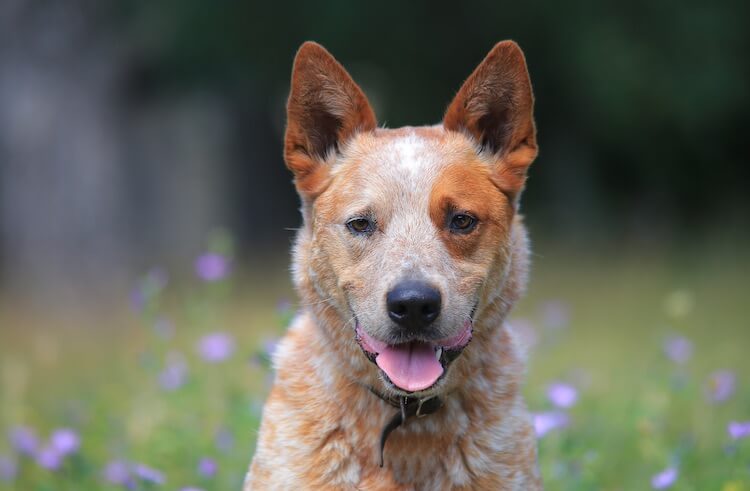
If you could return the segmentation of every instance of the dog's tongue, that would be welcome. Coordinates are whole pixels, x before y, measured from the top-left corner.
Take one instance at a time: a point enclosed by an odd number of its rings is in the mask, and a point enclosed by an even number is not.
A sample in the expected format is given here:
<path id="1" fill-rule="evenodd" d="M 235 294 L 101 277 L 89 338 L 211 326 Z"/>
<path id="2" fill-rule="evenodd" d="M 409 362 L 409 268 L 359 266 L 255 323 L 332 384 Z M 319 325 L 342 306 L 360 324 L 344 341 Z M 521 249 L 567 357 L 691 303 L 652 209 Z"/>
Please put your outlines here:
<path id="1" fill-rule="evenodd" d="M 434 348 L 429 344 L 415 341 L 398 345 L 387 345 L 376 357 L 376 363 L 388 376 L 393 383 L 400 388 L 412 392 L 422 390 L 431 387 L 443 373 L 443 368 L 436 358 Z"/>

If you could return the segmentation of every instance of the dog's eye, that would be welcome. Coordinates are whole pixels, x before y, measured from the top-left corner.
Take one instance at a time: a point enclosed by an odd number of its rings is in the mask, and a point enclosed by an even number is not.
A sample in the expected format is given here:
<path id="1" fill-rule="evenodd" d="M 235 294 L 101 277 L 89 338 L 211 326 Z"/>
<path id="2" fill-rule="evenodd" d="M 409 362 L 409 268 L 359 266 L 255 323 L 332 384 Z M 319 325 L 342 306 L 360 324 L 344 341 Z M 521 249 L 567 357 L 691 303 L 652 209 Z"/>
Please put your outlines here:
<path id="1" fill-rule="evenodd" d="M 372 222 L 365 218 L 353 218 L 346 222 L 346 226 L 352 233 L 357 234 L 368 234 L 372 232 L 374 227 Z"/>
<path id="2" fill-rule="evenodd" d="M 460 233 L 467 233 L 474 229 L 476 225 L 476 219 L 470 215 L 464 213 L 454 214 L 451 219 L 450 224 L 450 229 L 455 232 Z"/>

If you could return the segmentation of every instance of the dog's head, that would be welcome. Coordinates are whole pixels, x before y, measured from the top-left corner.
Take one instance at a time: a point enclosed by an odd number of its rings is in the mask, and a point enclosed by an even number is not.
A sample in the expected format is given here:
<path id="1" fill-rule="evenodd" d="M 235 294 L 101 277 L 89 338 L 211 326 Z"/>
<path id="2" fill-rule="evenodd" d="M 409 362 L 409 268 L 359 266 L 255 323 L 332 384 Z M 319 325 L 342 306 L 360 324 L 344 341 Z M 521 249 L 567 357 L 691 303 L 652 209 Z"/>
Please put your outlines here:
<path id="1" fill-rule="evenodd" d="M 303 202 L 304 225 L 300 240 L 306 246 L 304 264 L 297 264 L 297 276 L 304 276 L 320 301 L 332 306 L 343 321 L 344 331 L 330 334 L 358 341 L 363 356 L 374 362 L 385 386 L 397 393 L 429 393 L 439 391 L 450 365 L 470 343 L 476 318 L 496 300 L 510 259 L 514 218 L 528 167 L 537 154 L 531 88 L 523 53 L 513 41 L 498 43 L 461 87 L 439 126 L 389 130 L 377 127 L 376 117 L 365 95 L 343 68 L 322 46 L 307 42 L 300 49 L 294 62 L 285 141 L 285 158 Z"/>

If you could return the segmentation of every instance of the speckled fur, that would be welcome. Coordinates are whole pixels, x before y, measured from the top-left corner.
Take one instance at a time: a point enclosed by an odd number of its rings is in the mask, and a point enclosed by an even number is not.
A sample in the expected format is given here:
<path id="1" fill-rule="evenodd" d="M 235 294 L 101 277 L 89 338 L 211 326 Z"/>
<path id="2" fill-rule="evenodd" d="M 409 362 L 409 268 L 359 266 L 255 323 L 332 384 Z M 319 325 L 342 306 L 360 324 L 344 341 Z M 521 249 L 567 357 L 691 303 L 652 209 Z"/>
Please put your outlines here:
<path id="1" fill-rule="evenodd" d="M 294 114 L 313 114 L 304 107 L 290 110 L 286 157 L 303 201 L 304 224 L 294 246 L 294 281 L 301 298 L 301 310 L 274 355 L 276 378 L 264 410 L 256 451 L 245 483 L 244 490 L 542 490 L 536 460 L 536 440 L 520 390 L 524 375 L 524 360 L 504 319 L 525 288 L 528 268 L 528 242 L 516 205 L 523 184 L 516 167 L 529 165 L 537 152 L 532 120 L 527 133 L 498 154 L 487 155 L 465 114 L 460 130 L 447 121 L 437 126 L 389 130 L 370 127 L 373 119 L 369 105 L 340 66 L 320 47 L 306 42 L 296 60 L 289 106 L 295 105 L 295 90 L 309 82 L 301 64 L 325 65 L 337 80 L 323 80 L 340 88 L 333 108 L 344 123 L 339 126 L 338 151 L 313 159 L 304 139 L 304 123 L 295 127 Z M 413 418 L 393 433 L 387 442 L 384 468 L 378 467 L 378 443 L 382 426 L 394 415 L 395 409 L 369 392 L 367 385 L 389 395 L 398 394 L 362 352 L 355 339 L 354 314 L 369 334 L 384 339 L 390 326 L 384 304 L 385 293 L 401 278 L 412 276 L 423 278 L 438 286 L 444 299 L 443 309 L 433 328 L 443 336 L 455 335 L 477 301 L 473 340 L 437 384 L 419 396 L 441 395 L 446 405 L 428 418 Z M 472 237 L 458 239 L 444 232 L 441 221 L 446 200 L 480 216 L 480 226 Z M 369 238 L 353 237 L 343 225 L 347 217 L 366 210 L 376 218 L 378 231 Z M 494 49 L 478 70 L 499 53 L 517 64 L 516 45 Z M 454 103 L 469 107 L 461 98 L 472 95 L 471 76 Z"/>

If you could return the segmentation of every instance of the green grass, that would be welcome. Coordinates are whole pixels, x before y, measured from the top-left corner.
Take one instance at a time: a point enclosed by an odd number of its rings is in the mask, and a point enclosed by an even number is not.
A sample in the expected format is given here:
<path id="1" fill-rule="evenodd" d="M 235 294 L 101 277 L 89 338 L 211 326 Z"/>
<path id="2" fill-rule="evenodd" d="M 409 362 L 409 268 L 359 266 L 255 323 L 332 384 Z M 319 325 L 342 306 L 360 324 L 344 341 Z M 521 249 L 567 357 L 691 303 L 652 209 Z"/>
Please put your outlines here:
<path id="1" fill-rule="evenodd" d="M 570 427 L 551 431 L 540 440 L 540 463 L 547 490 L 649 490 L 651 477 L 671 465 L 680 469 L 674 490 L 750 490 L 750 438 L 732 441 L 725 430 L 730 420 L 750 420 L 750 331 L 747 278 L 750 263 L 743 254 L 658 252 L 621 254 L 612 249 L 594 256 L 549 250 L 536 257 L 529 293 L 512 315 L 533 327 L 540 339 L 531 351 L 526 396 L 532 411 L 552 410 L 545 391 L 552 381 L 571 382 L 579 391 L 579 402 L 569 410 Z M 0 490 L 49 491 L 123 489 L 102 479 L 102 468 L 114 458 L 144 463 L 165 473 L 167 483 L 157 488 L 174 489 L 192 485 L 207 490 L 238 489 L 252 454 L 261 408 L 271 376 L 263 357 L 263 342 L 281 334 L 289 316 L 275 307 L 279 298 L 290 295 L 284 263 L 280 262 L 227 282 L 206 285 L 191 279 L 171 282 L 164 291 L 154 294 L 142 315 L 123 310 L 105 318 L 52 318 L 7 307 L 0 314 L 0 433 L 20 424 L 33 427 L 43 439 L 56 427 L 72 427 L 81 433 L 81 448 L 56 473 L 42 469 L 31 459 L 19 457 L 18 476 L 11 482 L 0 481 Z M 195 344 L 200 337 L 211 331 L 230 332 L 237 342 L 235 353 L 225 362 L 209 365 L 196 354 Z M 727 402 L 712 405 L 704 395 L 710 373 L 727 368 L 737 375 L 737 390 Z M 188 365 L 188 380 L 175 391 L 165 391 L 157 381 L 168 353 L 181 352 Z M 665 338 L 673 334 L 684 336 L 693 342 L 693 356 L 682 366 L 669 360 L 661 349 Z M 570 313 L 563 327 L 548 327 L 544 308 L 552 300 Z M 201 457 L 215 458 L 219 470 L 214 477 L 200 477 L 196 467 Z M 153 330 L 153 322 L 162 315 L 175 323 L 174 336 L 165 338 Z M 4 435 L 0 439 L 0 456 L 14 453 Z M 148 483 L 137 481 L 138 489 L 149 489 Z M 217 434 L 225 436 L 217 446 Z"/>

